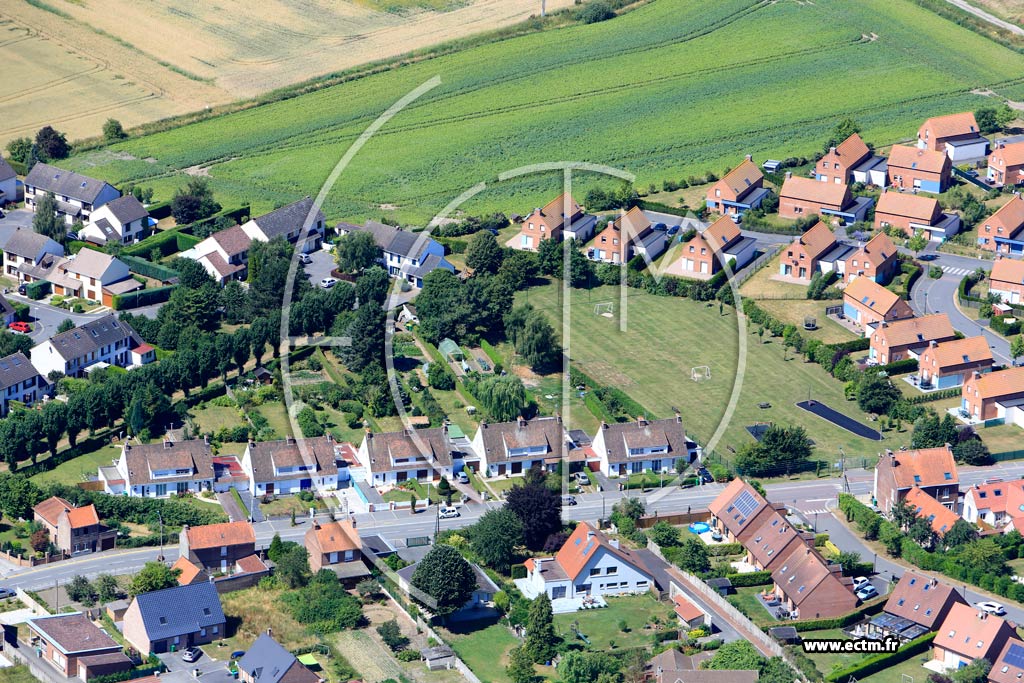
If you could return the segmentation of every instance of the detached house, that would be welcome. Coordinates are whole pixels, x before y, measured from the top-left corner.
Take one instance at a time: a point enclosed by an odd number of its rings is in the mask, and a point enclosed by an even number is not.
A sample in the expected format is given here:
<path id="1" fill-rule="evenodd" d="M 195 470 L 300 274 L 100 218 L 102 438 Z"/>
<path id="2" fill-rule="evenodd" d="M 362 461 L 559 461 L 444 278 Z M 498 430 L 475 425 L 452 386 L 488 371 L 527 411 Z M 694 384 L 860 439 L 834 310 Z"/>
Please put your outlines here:
<path id="1" fill-rule="evenodd" d="M 241 467 L 249 479 L 250 490 L 255 495 L 283 495 L 314 490 L 336 490 L 338 486 L 338 474 L 336 444 L 330 435 L 307 439 L 287 438 L 283 440 L 264 442 L 249 442 L 241 460 Z"/>
<path id="2" fill-rule="evenodd" d="M 884 158 L 874 155 L 859 134 L 854 133 L 837 146 L 831 148 L 816 164 L 815 175 L 818 181 L 840 185 L 856 182 L 872 185 L 885 186 Z"/>
<path id="3" fill-rule="evenodd" d="M 688 242 L 680 246 L 680 258 L 668 268 L 669 273 L 697 279 L 709 279 L 722 269 L 723 265 L 732 262 L 732 268 L 734 272 L 748 264 L 753 258 L 756 252 L 756 239 L 749 237 L 744 237 L 739 228 L 728 216 L 722 216 Z"/>
<path id="4" fill-rule="evenodd" d="M 238 662 L 238 676 L 242 683 L 319 683 L 322 679 L 315 673 L 307 668 L 273 638 L 269 632 L 259 636 Z"/>
<path id="5" fill-rule="evenodd" d="M 423 482 L 436 481 L 443 477 L 451 479 L 456 467 L 461 469 L 467 454 L 455 445 L 449 435 L 447 427 L 414 430 L 410 429 L 394 432 L 375 434 L 368 430 L 357 452 L 357 459 L 367 474 L 367 482 L 374 486 L 398 484 L 413 479 Z"/>
<path id="6" fill-rule="evenodd" d="M 780 275 L 790 277 L 809 282 L 818 269 L 820 259 L 837 245 L 833 232 L 824 222 L 820 221 L 794 240 L 792 244 L 784 248 L 780 258 Z"/>
<path id="7" fill-rule="evenodd" d="M 603 422 L 592 440 L 591 448 L 599 459 L 601 472 L 607 476 L 624 476 L 646 472 L 674 472 L 679 462 L 688 464 L 697 456 L 699 447 L 687 438 L 682 422 L 681 416 L 677 413 L 675 417 L 657 420 L 648 420 L 642 416 L 631 422 L 611 423 Z"/>
<path id="8" fill-rule="evenodd" d="M 20 282 L 33 281 L 31 277 L 26 277 L 23 270 L 39 266 L 47 259 L 58 259 L 64 256 L 64 248 L 57 242 L 48 237 L 35 232 L 27 228 L 17 227 L 2 247 L 3 255 L 3 270 L 5 275 Z"/>
<path id="9" fill-rule="evenodd" d="M 883 612 L 897 618 L 907 620 L 917 627 L 913 635 L 904 630 L 900 636 L 912 639 L 931 631 L 936 631 L 945 620 L 955 604 L 966 605 L 964 598 L 951 586 L 910 570 L 906 570 L 894 586 Z"/>
<path id="10" fill-rule="evenodd" d="M 307 232 L 303 236 L 303 227 L 314 205 L 313 199 L 308 196 L 300 200 L 248 221 L 241 226 L 242 230 L 253 240 L 268 242 L 280 236 L 295 246 L 300 253 L 309 253 L 320 248 L 325 230 L 323 213 L 318 209 L 313 216 Z"/>
<path id="11" fill-rule="evenodd" d="M 179 556 L 186 559 L 203 569 L 224 572 L 245 558 L 255 555 L 255 533 L 250 522 L 239 521 L 194 527 L 184 526 L 179 535 Z"/>
<path id="12" fill-rule="evenodd" d="M 83 507 L 75 507 L 64 499 L 54 496 L 40 503 L 33 508 L 34 520 L 42 524 L 49 532 L 51 542 L 67 555 L 75 555 L 113 549 L 117 531 L 101 524 L 95 506 L 91 504 Z"/>
<path id="13" fill-rule="evenodd" d="M 545 592 L 551 600 L 568 599 L 581 599 L 585 597 L 642 593 L 656 587 L 654 575 L 637 553 L 620 547 L 617 540 L 610 539 L 604 534 L 585 522 L 580 522 L 554 558 L 530 558 L 525 564 L 527 576 L 514 582 L 527 598 L 532 599 Z"/>
<path id="14" fill-rule="evenodd" d="M 9 203 L 13 203 L 17 201 L 17 174 L 6 160 L 0 157 L 0 206 Z"/>
<path id="15" fill-rule="evenodd" d="M 890 322 L 883 322 L 870 333 L 870 343 L 869 358 L 877 363 L 882 365 L 910 358 L 917 358 L 933 341 L 940 343 L 953 340 L 957 338 L 947 314 L 942 313 Z"/>
<path id="16" fill-rule="evenodd" d="M 921 353 L 919 360 L 919 374 L 921 388 L 947 389 L 962 385 L 973 372 L 988 373 L 992 368 L 994 360 L 986 338 L 982 336 L 976 336 L 940 342 L 931 341 L 926 349 Z"/>
<path id="17" fill-rule="evenodd" d="M 629 211 L 608 223 L 607 227 L 596 236 L 586 250 L 587 258 L 604 263 L 624 264 L 637 255 L 643 255 L 652 260 L 657 258 L 665 251 L 667 244 L 667 235 L 665 231 L 655 230 L 653 224 L 639 207 L 632 207 Z"/>
<path id="18" fill-rule="evenodd" d="M 990 216 L 984 219 L 978 226 L 978 246 L 982 249 L 997 252 L 1001 254 L 1017 256 L 1024 255 L 1024 235 L 1021 234 L 1024 229 L 1024 200 L 1016 193 L 1010 200 Z"/>
<path id="19" fill-rule="evenodd" d="M 788 171 L 780 193 L 779 216 L 788 219 L 798 219 L 814 214 L 822 217 L 832 216 L 846 223 L 862 221 L 873 204 L 873 199 L 866 197 L 853 197 L 847 184 L 824 183 L 814 179 L 794 176 Z"/>
<path id="20" fill-rule="evenodd" d="M 150 228 L 149 213 L 138 199 L 129 194 L 113 200 L 93 211 L 88 223 L 79 234 L 79 238 L 99 245 L 105 245 L 109 243 L 128 244 L 138 241 L 145 237 Z"/>
<path id="21" fill-rule="evenodd" d="M 68 226 L 77 221 L 87 222 L 95 210 L 120 196 L 120 192 L 108 183 L 40 162 L 35 164 L 25 179 L 25 207 L 35 211 L 43 195 L 50 194 L 55 198 L 58 218 L 62 216 Z"/>
<path id="22" fill-rule="evenodd" d="M 947 155 L 942 152 L 931 151 L 925 148 L 918 148 L 894 144 L 891 149 L 888 161 L 889 184 L 898 189 L 941 193 L 949 186 L 952 163 Z"/>
<path id="23" fill-rule="evenodd" d="M 539 417 L 529 420 L 521 417 L 516 421 L 492 424 L 482 420 L 472 443 L 473 451 L 482 458 L 481 469 L 488 476 L 521 475 L 535 466 L 545 470 L 554 469 L 561 460 L 568 438 L 560 417 Z"/>
<path id="24" fill-rule="evenodd" d="M 304 535 L 304 543 L 309 555 L 310 568 L 314 573 L 324 568 L 332 570 L 342 578 L 356 578 L 366 576 L 369 572 L 363 563 L 360 536 L 352 520 L 345 520 L 322 523 L 314 521 L 312 526 Z"/>
<path id="25" fill-rule="evenodd" d="M 710 211 L 725 215 L 740 216 L 748 210 L 759 207 L 770 191 L 763 187 L 763 175 L 760 169 L 752 160 L 751 155 L 747 155 L 744 161 L 711 186 L 706 194 L 706 206 Z"/>
<path id="26" fill-rule="evenodd" d="M 875 213 L 875 229 L 894 227 L 901 229 L 908 237 L 912 237 L 918 230 L 927 238 L 934 241 L 942 241 L 958 233 L 962 225 L 959 215 L 952 213 L 943 213 L 937 199 L 920 195 L 886 191 L 880 195 Z"/>
<path id="27" fill-rule="evenodd" d="M 933 660 L 948 670 L 954 670 L 967 665 L 978 659 L 986 659 L 990 662 L 995 662 L 1007 642 L 1016 638 L 1015 629 L 1006 621 L 998 616 L 989 614 L 970 605 L 956 603 L 951 606 L 946 617 L 939 627 L 933 643 Z"/>
<path id="28" fill-rule="evenodd" d="M 1024 510 L 1020 509 L 1024 501 L 1024 480 L 977 484 L 967 489 L 964 495 L 962 517 L 972 524 L 984 523 L 996 528 L 1000 528 L 1012 521 L 1024 517 Z"/>
<path id="29" fill-rule="evenodd" d="M 121 646 L 109 635 L 93 623 L 85 614 L 75 612 L 29 618 L 25 623 L 31 635 L 38 639 L 34 655 L 52 665 L 66 678 L 76 678 L 86 681 L 97 676 L 126 672 L 133 667 L 131 659 L 125 655 Z"/>
<path id="30" fill-rule="evenodd" d="M 875 470 L 873 490 L 873 497 L 878 508 L 885 514 L 890 514 L 896 503 L 903 500 L 912 488 L 918 488 L 948 508 L 955 509 L 959 492 L 959 483 L 957 470 L 951 447 L 947 445 L 942 447 L 902 451 L 889 451 L 881 456 Z"/>
<path id="31" fill-rule="evenodd" d="M 140 289 L 143 285 L 132 278 L 127 264 L 111 255 L 83 247 L 77 255 L 58 265 L 54 273 L 44 279 L 53 281 L 55 293 L 73 294 L 107 306 L 113 306 L 113 296 Z"/>
<path id="32" fill-rule="evenodd" d="M 895 293 L 866 277 L 855 277 L 845 288 L 843 294 L 843 315 L 865 328 L 871 325 L 915 317 L 909 304 Z"/>
<path id="33" fill-rule="evenodd" d="M 101 362 L 124 368 L 136 367 L 156 360 L 154 348 L 143 342 L 129 325 L 110 314 L 84 324 L 69 331 L 58 334 L 34 347 L 31 352 L 32 363 L 41 374 L 47 377 L 54 371 L 70 377 L 80 377 L 87 368 Z"/>
<path id="34" fill-rule="evenodd" d="M 9 412 L 11 403 L 17 402 L 30 406 L 43 397 L 48 391 L 50 385 L 47 379 L 43 377 L 22 352 L 17 352 L 0 359 L 0 417 L 5 417 Z"/>
<path id="35" fill-rule="evenodd" d="M 1010 304 L 1019 304 L 1024 302 L 1024 261 L 1014 260 L 1000 256 L 995 261 L 989 276 L 990 292 L 999 296 L 1003 302 Z"/>
<path id="36" fill-rule="evenodd" d="M 961 409 L 968 413 L 970 420 L 991 424 L 1007 423 L 1024 427 L 1024 367 L 1015 367 L 985 374 L 974 373 L 964 381 L 962 390 Z"/>
<path id="37" fill-rule="evenodd" d="M 988 683 L 1018 683 L 1024 679 L 1024 642 L 1017 638 L 1011 638 L 1006 643 L 998 656 L 993 663 L 988 675 Z"/>
<path id="38" fill-rule="evenodd" d="M 852 254 L 846 257 L 844 265 L 844 277 L 848 283 L 855 278 L 862 277 L 882 285 L 888 284 L 898 269 L 897 249 L 888 236 L 881 231 L 865 244 L 856 249 Z"/>
<path id="39" fill-rule="evenodd" d="M 370 232 L 382 253 L 379 262 L 388 272 L 391 277 L 404 280 L 414 287 L 422 288 L 424 278 L 438 267 L 455 273 L 455 267 L 444 258 L 444 246 L 430 238 L 426 232 L 415 233 L 374 221 L 368 220 L 362 227 L 340 222 L 336 227 L 337 231 L 343 235 L 358 231 Z"/>
<path id="40" fill-rule="evenodd" d="M 989 183 L 997 187 L 1002 187 L 1006 185 L 1017 185 L 1024 184 L 1024 142 L 1018 142 L 1007 144 L 998 141 L 994 150 L 989 156 L 986 177 Z"/>
<path id="41" fill-rule="evenodd" d="M 589 240 L 593 234 L 597 221 L 597 217 L 583 212 L 582 208 L 567 193 L 563 193 L 542 208 L 536 208 L 521 221 L 519 234 L 507 243 L 506 246 L 522 250 L 537 251 L 542 240 L 551 239 L 558 240 L 562 238 L 576 240 L 581 244 Z"/>
<path id="42" fill-rule="evenodd" d="M 210 275 L 221 285 L 231 280 L 244 280 L 247 274 L 248 253 L 251 247 L 252 239 L 241 226 L 234 226 L 215 233 L 190 249 L 178 255 L 183 258 L 190 258 L 199 262 Z"/>
<path id="43" fill-rule="evenodd" d="M 133 497 L 160 498 L 189 493 L 197 495 L 204 491 L 210 491 L 214 489 L 215 471 L 210 443 L 203 438 L 176 442 L 166 438 L 161 442 L 146 444 L 132 444 L 126 441 L 122 446 L 121 455 L 114 466 L 99 467 L 98 477 L 104 486 L 104 492 L 113 495 L 125 495 Z"/>
<path id="44" fill-rule="evenodd" d="M 973 113 L 965 112 L 929 118 L 921 126 L 917 135 L 917 148 L 940 152 L 956 162 L 984 157 L 988 150 L 988 140 L 982 137 Z"/>
<path id="45" fill-rule="evenodd" d="M 837 564 L 831 564 L 810 544 L 802 543 L 800 548 L 793 549 L 772 573 L 773 591 L 781 598 L 786 609 L 802 618 L 831 618 L 848 613 L 856 607 L 858 600 L 852 589 L 852 579 L 842 577 L 842 567 Z"/>
<path id="46" fill-rule="evenodd" d="M 210 582 L 197 582 L 142 594 L 135 597 L 125 614 L 123 632 L 125 639 L 142 653 L 162 653 L 170 651 L 172 646 L 179 652 L 189 647 L 206 644 L 222 638 L 225 634 L 226 621 L 215 585 Z"/>

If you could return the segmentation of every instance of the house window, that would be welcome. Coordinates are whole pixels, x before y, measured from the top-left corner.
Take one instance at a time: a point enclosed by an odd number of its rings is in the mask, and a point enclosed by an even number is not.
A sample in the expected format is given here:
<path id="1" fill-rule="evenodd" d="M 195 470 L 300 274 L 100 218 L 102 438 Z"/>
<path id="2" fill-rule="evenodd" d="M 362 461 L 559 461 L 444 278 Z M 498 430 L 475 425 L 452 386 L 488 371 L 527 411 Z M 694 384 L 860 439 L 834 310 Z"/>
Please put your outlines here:
<path id="1" fill-rule="evenodd" d="M 589 575 L 593 577 L 599 575 L 601 572 L 600 566 L 595 568 L 591 568 L 589 571 Z"/>
<path id="2" fill-rule="evenodd" d="M 222 546 L 220 550 L 220 554 L 222 558 L 228 555 L 227 550 L 228 552 L 227 546 Z"/>
<path id="3" fill-rule="evenodd" d="M 613 575 L 617 575 L 617 566 L 612 565 L 614 566 L 609 566 L 606 571 L 606 575 L 612 576 Z"/>
<path id="4" fill-rule="evenodd" d="M 716 189 L 715 192 L 715 196 L 717 197 L 721 197 L 721 191 L 720 189 Z"/>

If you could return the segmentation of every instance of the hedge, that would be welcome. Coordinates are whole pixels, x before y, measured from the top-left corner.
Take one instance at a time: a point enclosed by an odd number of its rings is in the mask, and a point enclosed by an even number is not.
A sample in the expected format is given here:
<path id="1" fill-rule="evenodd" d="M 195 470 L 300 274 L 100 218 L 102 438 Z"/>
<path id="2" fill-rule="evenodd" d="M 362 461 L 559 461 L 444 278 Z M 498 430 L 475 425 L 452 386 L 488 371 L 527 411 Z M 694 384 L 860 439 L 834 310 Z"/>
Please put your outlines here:
<path id="1" fill-rule="evenodd" d="M 908 358 L 888 363 L 874 369 L 880 372 L 884 371 L 889 375 L 905 374 L 911 372 L 916 372 L 918 369 L 918 360 L 913 358 Z"/>
<path id="2" fill-rule="evenodd" d="M 150 217 L 156 220 L 160 220 L 169 217 L 171 214 L 171 201 L 165 201 L 151 204 L 146 207 Z"/>
<path id="3" fill-rule="evenodd" d="M 868 656 L 855 663 L 826 675 L 824 680 L 828 683 L 847 683 L 852 680 L 862 680 L 866 677 L 902 662 L 915 655 L 925 652 L 931 648 L 935 633 L 927 633 L 901 646 L 896 652 L 886 653 L 880 653 Z"/>
<path id="4" fill-rule="evenodd" d="M 772 582 L 770 571 L 754 571 L 756 572 L 738 573 L 727 574 L 725 578 L 729 579 L 733 587 L 748 587 L 768 585 Z"/>
<path id="5" fill-rule="evenodd" d="M 436 241 L 445 247 L 446 254 L 464 254 L 469 243 L 464 240 L 441 237 L 437 237 L 431 237 Z"/>
<path id="6" fill-rule="evenodd" d="M 850 341 L 832 344 L 830 346 L 836 351 L 856 352 L 868 350 L 870 347 L 870 338 L 866 337 L 863 337 Z"/>
<path id="7" fill-rule="evenodd" d="M 1005 336 L 1013 336 L 1019 334 L 1021 330 L 1021 323 L 1019 319 L 1012 315 L 1010 316 L 993 316 L 990 320 L 990 327 L 996 332 Z M 1014 322 L 1006 322 L 1008 318 Z"/>
<path id="8" fill-rule="evenodd" d="M 36 281 L 26 285 L 26 296 L 31 299 L 36 300 L 40 300 L 51 292 L 51 284 L 46 281 Z"/>
<path id="9" fill-rule="evenodd" d="M 744 550 L 742 544 L 738 543 L 721 543 L 723 544 L 713 545 L 708 547 L 708 555 L 712 557 L 717 557 L 741 554 Z"/>
<path id="10" fill-rule="evenodd" d="M 641 200 L 636 203 L 641 209 L 674 215 L 684 217 L 690 213 L 689 209 L 674 207 L 658 202 L 645 200 Z"/>
<path id="11" fill-rule="evenodd" d="M 168 282 L 179 277 L 179 273 L 171 268 L 158 264 L 153 263 L 145 259 L 129 255 L 123 255 L 119 258 L 129 266 L 130 270 L 146 277 L 159 280 L 162 282 Z"/>
<path id="12" fill-rule="evenodd" d="M 888 599 L 888 596 L 881 596 L 869 602 L 865 603 L 859 608 L 838 617 L 800 620 L 788 623 L 800 632 L 842 628 L 857 623 L 868 616 L 872 616 L 881 612 Z"/>
<path id="13" fill-rule="evenodd" d="M 22 162 L 9 158 L 5 160 L 8 161 L 7 162 L 15 172 L 17 174 L 23 176 L 27 175 L 28 171 L 26 165 Z"/>
<path id="14" fill-rule="evenodd" d="M 131 246 L 124 248 L 119 256 L 135 256 L 147 258 L 155 248 L 165 257 L 172 255 L 182 250 L 179 246 L 178 239 L 185 227 L 179 227 L 156 233 Z"/>
<path id="15" fill-rule="evenodd" d="M 825 546 L 825 544 L 829 541 L 830 537 L 829 533 L 820 533 L 815 536 L 814 541 L 814 545 L 816 548 Z"/>
<path id="16" fill-rule="evenodd" d="M 196 227 L 201 227 L 215 222 L 221 218 L 228 218 L 237 224 L 242 222 L 241 218 L 248 218 L 250 214 L 250 207 L 247 205 L 233 209 L 226 209 L 204 219 L 196 221 L 188 226 L 193 232 Z"/>
<path id="17" fill-rule="evenodd" d="M 955 388 L 945 389 L 905 398 L 904 400 L 913 405 L 959 397 L 963 394 L 960 387 Z"/>
<path id="18" fill-rule="evenodd" d="M 120 295 L 114 295 L 112 305 L 114 310 L 123 310 L 147 306 L 168 301 L 172 293 L 179 286 L 175 284 L 132 292 Z"/>

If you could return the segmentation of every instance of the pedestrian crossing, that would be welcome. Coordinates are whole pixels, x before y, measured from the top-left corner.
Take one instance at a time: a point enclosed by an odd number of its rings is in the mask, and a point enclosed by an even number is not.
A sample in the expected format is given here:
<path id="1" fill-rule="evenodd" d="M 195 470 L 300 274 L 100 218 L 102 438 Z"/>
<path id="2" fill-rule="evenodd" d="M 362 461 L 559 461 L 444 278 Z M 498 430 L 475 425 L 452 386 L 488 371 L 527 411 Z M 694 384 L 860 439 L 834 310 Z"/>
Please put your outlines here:
<path id="1" fill-rule="evenodd" d="M 946 273 L 958 276 L 964 276 L 974 271 L 970 269 L 951 267 L 953 266 L 942 266 L 941 269 Z"/>

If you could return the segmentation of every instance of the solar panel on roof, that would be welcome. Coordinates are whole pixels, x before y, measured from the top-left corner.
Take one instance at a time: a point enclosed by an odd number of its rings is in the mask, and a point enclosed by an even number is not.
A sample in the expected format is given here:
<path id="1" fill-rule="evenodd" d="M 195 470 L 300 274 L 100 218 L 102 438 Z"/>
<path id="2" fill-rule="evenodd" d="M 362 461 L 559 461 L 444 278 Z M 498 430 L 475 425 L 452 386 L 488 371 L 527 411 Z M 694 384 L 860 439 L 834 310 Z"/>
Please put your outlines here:
<path id="1" fill-rule="evenodd" d="M 1011 644 L 1007 651 L 1004 661 L 1007 664 L 1016 668 L 1024 668 L 1024 646 L 1017 644 Z"/>
<path id="2" fill-rule="evenodd" d="M 748 517 L 754 513 L 758 505 L 752 494 L 748 491 L 743 491 L 734 503 L 738 510 L 744 517 Z"/>

